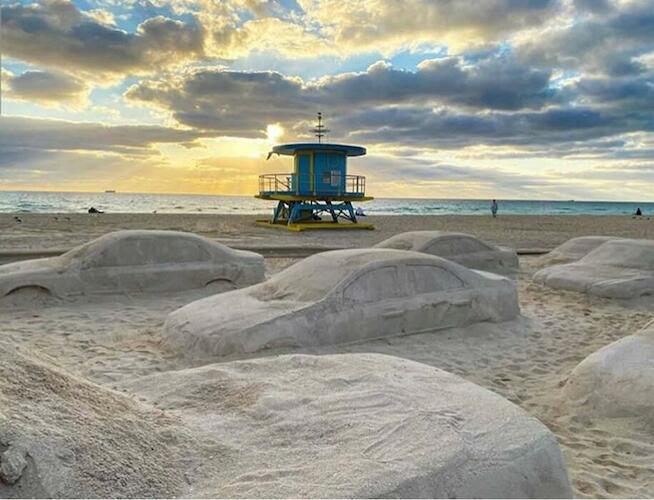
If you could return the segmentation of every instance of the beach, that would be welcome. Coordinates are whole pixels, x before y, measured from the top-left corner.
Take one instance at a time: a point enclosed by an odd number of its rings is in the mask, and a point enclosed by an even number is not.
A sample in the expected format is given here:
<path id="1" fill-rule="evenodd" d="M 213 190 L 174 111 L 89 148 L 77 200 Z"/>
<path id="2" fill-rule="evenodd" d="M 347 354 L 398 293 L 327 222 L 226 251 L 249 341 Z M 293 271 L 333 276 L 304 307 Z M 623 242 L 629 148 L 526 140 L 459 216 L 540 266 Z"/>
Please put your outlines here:
<path id="1" fill-rule="evenodd" d="M 646 497 L 654 495 L 654 430 L 646 419 L 605 420 L 577 414 L 564 402 L 562 388 L 575 365 L 599 348 L 635 332 L 654 319 L 654 311 L 645 307 L 625 307 L 609 300 L 576 293 L 551 289 L 531 282 L 531 274 L 538 268 L 540 256 L 570 238 L 587 235 L 600 235 L 654 239 L 654 220 L 633 219 L 629 216 L 545 216 L 507 215 L 498 217 L 466 215 L 424 216 L 368 216 L 364 221 L 375 224 L 376 230 L 290 232 L 256 226 L 254 215 L 166 214 L 0 214 L 0 262 L 55 255 L 106 233 L 122 229 L 161 229 L 193 232 L 233 247 L 260 251 L 264 256 L 268 277 L 309 254 L 326 249 L 368 247 L 395 234 L 413 230 L 439 230 L 469 233 L 493 243 L 518 249 L 521 269 L 516 277 L 522 317 L 511 324 L 479 323 L 473 327 L 389 338 L 339 346 L 270 350 L 265 356 L 297 352 L 312 354 L 372 352 L 397 356 L 441 368 L 503 396 L 546 425 L 555 434 L 562 450 L 576 497 Z M 25 352 L 33 350 L 53 358 L 60 367 L 102 386 L 128 394 L 136 400 L 147 400 L 147 394 L 130 393 L 130 381 L 138 377 L 189 367 L 188 363 L 161 344 L 161 328 L 168 313 L 208 294 L 204 289 L 176 293 L 130 294 L 42 306 L 0 309 L 4 337 Z"/>

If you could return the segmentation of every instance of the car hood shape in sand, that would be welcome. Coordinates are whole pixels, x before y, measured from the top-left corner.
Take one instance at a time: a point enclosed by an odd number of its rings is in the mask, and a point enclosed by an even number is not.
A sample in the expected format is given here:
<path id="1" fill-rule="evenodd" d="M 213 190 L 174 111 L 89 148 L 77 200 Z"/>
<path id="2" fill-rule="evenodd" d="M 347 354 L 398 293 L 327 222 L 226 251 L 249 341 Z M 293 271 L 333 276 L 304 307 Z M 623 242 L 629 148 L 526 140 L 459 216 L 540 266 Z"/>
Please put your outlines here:
<path id="1" fill-rule="evenodd" d="M 169 231 L 124 230 L 107 234 L 57 257 L 19 262 L 0 266 L 0 299 L 27 289 L 37 290 L 60 297 L 97 293 L 135 292 L 144 291 L 174 291 L 221 284 L 230 289 L 251 285 L 264 279 L 263 257 L 255 253 L 235 250 L 213 241 L 190 233 Z"/>
<path id="2" fill-rule="evenodd" d="M 516 287 L 510 280 L 493 274 L 473 271 L 441 258 L 414 252 L 376 248 L 325 252 L 308 257 L 260 284 L 193 302 L 170 314 L 164 326 L 163 335 L 166 343 L 191 358 L 249 354 L 265 349 L 320 346 L 354 342 L 395 335 L 415 333 L 471 324 L 482 321 L 509 321 L 519 314 Z"/>
<path id="3" fill-rule="evenodd" d="M 398 234 L 375 245 L 378 248 L 390 248 L 402 250 L 409 250 L 439 256 L 473 269 L 502 273 L 511 273 L 519 267 L 519 260 L 515 250 L 505 247 L 500 247 L 484 242 L 469 234 L 438 231 L 412 231 Z"/>
<path id="4" fill-rule="evenodd" d="M 580 406 L 582 410 L 594 416 L 611 418 L 616 417 L 650 417 L 654 411 L 654 321 L 638 333 L 623 338 L 591 354 L 578 365 L 570 376 L 564 389 L 565 395 L 569 402 Z"/>
<path id="5" fill-rule="evenodd" d="M 199 450 L 200 465 L 190 477 L 194 497 L 351 498 L 552 498 L 573 496 L 556 438 L 544 425 L 498 395 L 444 371 L 405 359 L 377 354 L 315 355 L 287 355 L 224 363 L 152 375 L 124 384 L 123 388 L 181 420 L 200 443 L 216 443 L 215 451 Z"/>
<path id="6" fill-rule="evenodd" d="M 533 280 L 551 287 L 565 289 L 603 297 L 628 300 L 654 294 L 654 240 L 614 239 L 604 243 L 576 262 L 548 267 L 534 274 Z"/>

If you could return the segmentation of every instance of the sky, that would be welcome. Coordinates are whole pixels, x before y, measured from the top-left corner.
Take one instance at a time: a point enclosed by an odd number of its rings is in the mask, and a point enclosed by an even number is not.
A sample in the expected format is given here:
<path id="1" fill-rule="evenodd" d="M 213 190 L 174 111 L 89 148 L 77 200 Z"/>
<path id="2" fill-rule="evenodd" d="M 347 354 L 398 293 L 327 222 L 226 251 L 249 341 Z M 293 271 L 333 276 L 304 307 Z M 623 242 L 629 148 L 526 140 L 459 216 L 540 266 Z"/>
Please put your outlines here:
<path id="1" fill-rule="evenodd" d="M 259 174 L 291 171 L 290 158 L 265 159 L 273 144 L 311 140 L 316 113 L 321 110 L 329 130 L 327 141 L 366 146 L 369 155 L 349 161 L 349 172 L 366 176 L 369 195 L 384 197 L 615 200 L 652 201 L 654 181 L 654 0 L 78 0 L 2 1 L 0 41 L 2 60 L 0 136 L 0 190 L 104 191 L 229 194 L 255 194 Z"/>

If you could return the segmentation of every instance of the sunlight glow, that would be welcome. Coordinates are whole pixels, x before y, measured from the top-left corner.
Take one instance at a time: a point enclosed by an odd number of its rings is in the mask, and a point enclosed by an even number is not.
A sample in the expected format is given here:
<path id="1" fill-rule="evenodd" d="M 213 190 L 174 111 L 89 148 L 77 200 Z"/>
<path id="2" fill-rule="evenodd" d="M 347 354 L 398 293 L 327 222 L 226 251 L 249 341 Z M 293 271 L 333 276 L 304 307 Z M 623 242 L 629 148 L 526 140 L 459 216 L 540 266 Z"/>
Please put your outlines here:
<path id="1" fill-rule="evenodd" d="M 268 124 L 266 130 L 266 134 L 269 142 L 276 144 L 281 138 L 284 134 L 284 129 L 278 122 L 273 124 Z"/>

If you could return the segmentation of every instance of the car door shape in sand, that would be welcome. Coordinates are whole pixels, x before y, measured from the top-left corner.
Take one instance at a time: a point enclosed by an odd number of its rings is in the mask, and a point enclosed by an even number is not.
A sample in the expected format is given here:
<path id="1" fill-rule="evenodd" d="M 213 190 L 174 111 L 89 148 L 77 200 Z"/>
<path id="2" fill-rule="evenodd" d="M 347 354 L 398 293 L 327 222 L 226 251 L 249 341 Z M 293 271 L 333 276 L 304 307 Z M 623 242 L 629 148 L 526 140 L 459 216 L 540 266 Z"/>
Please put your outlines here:
<path id="1" fill-rule="evenodd" d="M 469 234 L 438 231 L 412 231 L 398 234 L 375 245 L 378 248 L 388 248 L 421 252 L 445 258 L 469 268 L 480 270 L 503 273 L 515 271 L 519 266 L 518 254 L 512 249 L 493 245 L 485 242 Z"/>
<path id="2" fill-rule="evenodd" d="M 193 302 L 170 314 L 164 326 L 163 335 L 168 343 L 190 357 L 218 356 L 253 353 L 267 348 L 330 345 L 466 325 L 483 321 L 499 322 L 514 319 L 519 313 L 516 287 L 509 279 L 489 273 L 473 271 L 441 258 L 420 253 L 388 249 L 355 249 L 325 252 L 308 257 L 260 284 Z"/>
<path id="3" fill-rule="evenodd" d="M 551 287 L 575 291 L 603 297 L 628 300 L 654 294 L 654 240 L 614 239 L 604 243 L 576 262 L 548 267 L 534 273 L 533 282 L 544 284 Z"/>
<path id="4" fill-rule="evenodd" d="M 106 234 L 57 257 L 24 261 L 0 266 L 0 298 L 28 290 L 64 297 L 94 293 L 136 292 L 143 291 L 172 291 L 204 287 L 209 285 L 217 289 L 232 289 L 257 283 L 264 279 L 264 268 L 263 257 L 255 253 L 232 249 L 216 242 L 191 233 L 166 231 L 124 230 Z"/>

